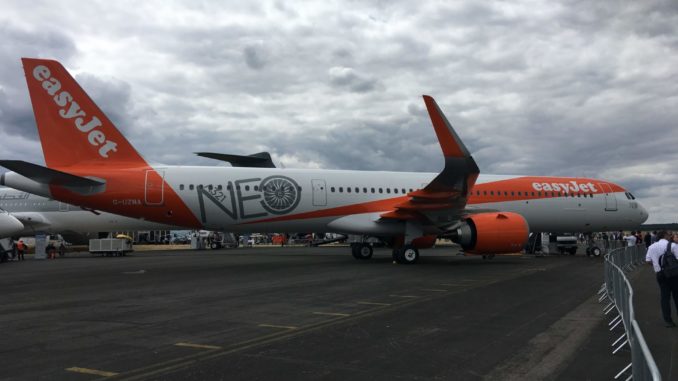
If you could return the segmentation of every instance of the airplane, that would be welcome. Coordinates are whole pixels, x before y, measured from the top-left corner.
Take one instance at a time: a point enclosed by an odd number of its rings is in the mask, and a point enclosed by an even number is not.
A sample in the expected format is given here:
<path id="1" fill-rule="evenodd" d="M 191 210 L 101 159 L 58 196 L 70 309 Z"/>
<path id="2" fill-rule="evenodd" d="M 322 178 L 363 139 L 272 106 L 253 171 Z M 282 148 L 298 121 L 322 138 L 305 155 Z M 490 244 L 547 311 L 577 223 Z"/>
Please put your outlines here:
<path id="1" fill-rule="evenodd" d="M 420 249 L 432 247 L 438 237 L 446 237 L 461 245 L 466 254 L 488 255 L 514 253 L 523 249 L 530 232 L 583 232 L 634 229 L 648 218 L 648 213 L 633 195 L 615 183 L 593 178 L 483 175 L 469 151 L 432 97 L 424 95 L 424 101 L 444 157 L 444 169 L 438 173 L 187 166 L 150 165 L 134 148 L 58 61 L 23 57 L 23 65 L 45 159 L 46 167 L 19 160 L 0 160 L 0 164 L 11 171 L 0 176 L 0 184 L 84 207 L 171 225 L 200 229 L 239 232 L 297 232 L 320 231 L 378 237 L 391 247 L 394 261 L 401 264 L 417 263 Z M 351 245 L 351 252 L 356 259 L 370 259 L 374 253 L 370 244 L 364 242 Z"/>
<path id="2" fill-rule="evenodd" d="M 94 210 L 89 210 L 25 192 L 7 188 L 0 188 L 0 210 L 5 212 L 0 214 L 0 238 L 34 235 L 38 232 L 49 234 L 59 234 L 80 239 L 90 233 L 117 231 L 162 230 L 176 230 L 181 228 L 151 221 L 132 218 Z"/>

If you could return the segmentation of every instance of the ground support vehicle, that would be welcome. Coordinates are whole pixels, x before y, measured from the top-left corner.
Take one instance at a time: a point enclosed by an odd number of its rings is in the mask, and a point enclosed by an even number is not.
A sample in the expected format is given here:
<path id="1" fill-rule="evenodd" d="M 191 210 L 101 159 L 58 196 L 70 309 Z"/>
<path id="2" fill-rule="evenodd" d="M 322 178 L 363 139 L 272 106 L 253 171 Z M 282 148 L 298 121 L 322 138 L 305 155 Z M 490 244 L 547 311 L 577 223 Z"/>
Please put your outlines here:
<path id="1" fill-rule="evenodd" d="M 91 239 L 89 242 L 89 252 L 92 254 L 101 254 L 107 256 L 124 256 L 128 253 L 134 251 L 131 240 L 123 238 L 106 238 L 102 239 Z"/>

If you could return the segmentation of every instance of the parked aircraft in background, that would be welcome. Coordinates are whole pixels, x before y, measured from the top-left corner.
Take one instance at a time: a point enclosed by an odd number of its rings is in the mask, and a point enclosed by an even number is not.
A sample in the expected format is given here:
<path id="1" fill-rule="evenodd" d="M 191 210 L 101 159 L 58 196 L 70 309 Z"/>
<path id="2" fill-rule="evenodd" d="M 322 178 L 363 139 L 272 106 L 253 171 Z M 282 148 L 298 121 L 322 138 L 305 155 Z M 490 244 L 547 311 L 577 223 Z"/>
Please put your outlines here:
<path id="1" fill-rule="evenodd" d="M 57 61 L 23 58 L 23 64 L 47 167 L 22 161 L 2 160 L 0 164 L 12 171 L 0 176 L 0 183 L 67 203 L 156 222 L 199 229 L 240 232 L 289 232 L 322 231 L 379 237 L 393 247 L 393 258 L 399 263 L 415 263 L 420 255 L 418 249 L 432 246 L 438 236 L 450 237 L 470 254 L 500 254 L 520 251 L 526 242 L 529 231 L 604 231 L 635 228 L 647 219 L 648 213 L 624 188 L 611 182 L 589 178 L 479 175 L 479 170 L 473 158 L 434 100 L 426 95 L 424 100 L 443 153 L 445 166 L 440 173 L 419 173 L 335 170 L 170 166 L 150 166 Z M 365 243 L 352 246 L 353 255 L 359 259 L 372 257 L 372 247 Z"/>
<path id="2" fill-rule="evenodd" d="M 19 234 L 24 231 L 24 225 L 15 217 L 6 211 L 0 208 L 0 238 L 13 236 Z"/>
<path id="3" fill-rule="evenodd" d="M 25 192 L 6 188 L 0 188 L 0 209 L 5 211 L 5 216 L 9 216 L 11 220 L 7 219 L 0 213 L 0 238 L 33 235 L 37 232 L 49 234 L 61 234 L 67 237 L 84 235 L 90 233 L 121 231 L 158 230 L 172 230 L 178 228 L 151 221 L 132 218 L 93 210 L 89 210 Z"/>

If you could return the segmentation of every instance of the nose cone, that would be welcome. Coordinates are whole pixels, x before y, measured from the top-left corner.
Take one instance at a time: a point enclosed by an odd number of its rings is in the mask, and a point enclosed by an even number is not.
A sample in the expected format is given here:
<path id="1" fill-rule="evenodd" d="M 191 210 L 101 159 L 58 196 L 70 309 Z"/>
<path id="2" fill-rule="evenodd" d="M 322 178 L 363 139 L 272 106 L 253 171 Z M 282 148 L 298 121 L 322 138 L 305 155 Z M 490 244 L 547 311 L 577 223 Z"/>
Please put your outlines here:
<path id="1" fill-rule="evenodd" d="M 24 230 L 24 225 L 17 219 L 8 213 L 0 213 L 0 238 L 9 237 L 20 232 Z"/>
<path id="2" fill-rule="evenodd" d="M 638 206 L 638 208 L 640 212 L 640 222 L 641 224 L 645 222 L 649 217 L 649 214 L 645 208 L 639 203 Z"/>

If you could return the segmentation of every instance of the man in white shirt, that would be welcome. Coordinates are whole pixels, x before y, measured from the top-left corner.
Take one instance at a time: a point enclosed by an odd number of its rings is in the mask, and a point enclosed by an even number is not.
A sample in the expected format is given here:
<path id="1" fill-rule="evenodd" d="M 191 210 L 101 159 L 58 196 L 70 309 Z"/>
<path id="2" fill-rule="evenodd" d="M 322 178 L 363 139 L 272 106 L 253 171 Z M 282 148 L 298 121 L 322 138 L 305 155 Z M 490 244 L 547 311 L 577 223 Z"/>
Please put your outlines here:
<path id="1" fill-rule="evenodd" d="M 627 241 L 627 245 L 628 247 L 632 247 L 636 245 L 637 239 L 633 231 L 630 233 L 629 233 L 622 238 L 626 241 Z"/>
<path id="2" fill-rule="evenodd" d="M 657 281 L 660 289 L 660 303 L 663 317 L 666 327 L 677 327 L 672 319 L 670 301 L 672 295 L 676 308 L 678 313 L 678 277 L 666 279 L 661 272 L 660 257 L 666 253 L 669 245 L 671 246 L 670 251 L 678 260 L 678 242 L 669 244 L 669 242 L 674 239 L 678 241 L 678 235 L 673 236 L 664 231 L 657 232 L 658 241 L 653 244 L 647 249 L 646 262 L 652 265 L 655 272 Z"/>

